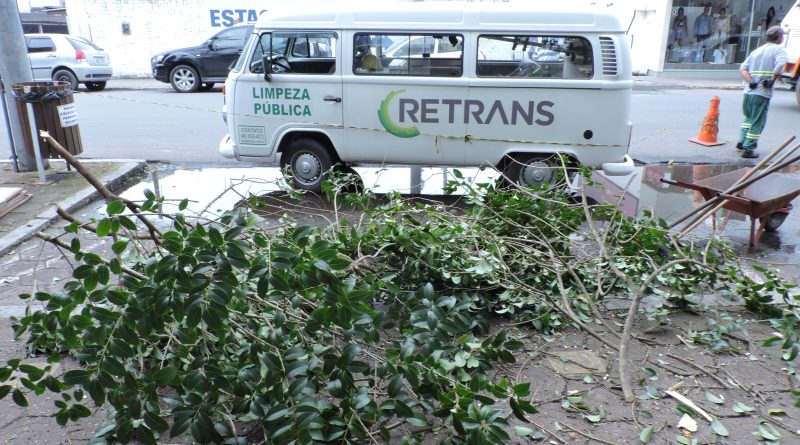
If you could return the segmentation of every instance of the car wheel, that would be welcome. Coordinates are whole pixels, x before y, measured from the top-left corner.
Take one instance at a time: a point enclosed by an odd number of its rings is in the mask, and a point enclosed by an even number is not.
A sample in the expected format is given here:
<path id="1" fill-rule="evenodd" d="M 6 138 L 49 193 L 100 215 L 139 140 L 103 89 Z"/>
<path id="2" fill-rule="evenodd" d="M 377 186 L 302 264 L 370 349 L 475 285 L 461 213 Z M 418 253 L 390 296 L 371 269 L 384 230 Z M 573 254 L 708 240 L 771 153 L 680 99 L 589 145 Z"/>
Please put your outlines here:
<path id="1" fill-rule="evenodd" d="M 64 82 L 68 83 L 71 90 L 76 91 L 78 87 L 78 80 L 74 73 L 67 69 L 63 69 L 56 71 L 53 75 L 53 82 Z"/>
<path id="2" fill-rule="evenodd" d="M 321 184 L 326 178 L 329 170 L 333 164 L 330 152 L 326 146 L 312 139 L 299 139 L 292 142 L 288 148 L 281 154 L 281 168 L 290 167 L 292 178 L 295 188 L 316 192 L 321 192 Z"/>
<path id="3" fill-rule="evenodd" d="M 102 91 L 106 86 L 106 81 L 103 81 L 99 82 L 84 82 L 85 87 L 89 90 L 92 91 Z"/>
<path id="4" fill-rule="evenodd" d="M 200 77 L 195 69 L 188 65 L 178 65 L 171 70 L 170 75 L 170 82 L 172 86 L 177 92 L 184 93 L 189 93 L 197 91 L 200 87 L 202 83 Z"/>
<path id="5" fill-rule="evenodd" d="M 201 91 L 208 91 L 212 89 L 215 85 L 215 83 L 213 82 L 204 82 L 199 89 Z"/>
<path id="6" fill-rule="evenodd" d="M 511 182 L 524 187 L 537 186 L 541 186 L 546 183 L 551 184 L 557 184 L 559 179 L 562 175 L 558 156 L 550 154 L 527 154 L 508 158 L 503 173 Z"/>

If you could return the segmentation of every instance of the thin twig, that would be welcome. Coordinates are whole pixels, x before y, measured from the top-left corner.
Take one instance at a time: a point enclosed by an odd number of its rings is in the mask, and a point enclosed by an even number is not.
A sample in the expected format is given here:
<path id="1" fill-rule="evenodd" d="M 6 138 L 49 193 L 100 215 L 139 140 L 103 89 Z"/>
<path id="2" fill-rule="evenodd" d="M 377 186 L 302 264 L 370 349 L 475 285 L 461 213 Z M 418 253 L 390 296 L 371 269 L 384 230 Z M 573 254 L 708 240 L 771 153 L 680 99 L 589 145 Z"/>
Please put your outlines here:
<path id="1" fill-rule="evenodd" d="M 671 353 L 667 353 L 666 355 L 677 360 L 681 362 L 697 369 L 710 377 L 716 381 L 724 387 L 730 389 L 730 385 L 714 373 L 710 372 L 702 366 L 681 357 L 675 355 Z"/>
<path id="2" fill-rule="evenodd" d="M 584 437 L 593 441 L 609 445 L 617 445 L 616 443 L 610 442 L 591 435 L 582 431 L 563 422 L 561 424 L 570 430 Z"/>
<path id="3" fill-rule="evenodd" d="M 38 231 L 35 235 L 37 237 L 60 247 L 70 250 L 71 246 L 65 242 L 57 238 L 48 235 L 43 232 Z M 143 280 L 147 280 L 147 276 L 125 266 L 120 266 L 122 271 L 123 272 L 135 278 Z M 104 259 L 100 259 L 107 267 L 111 263 Z"/>

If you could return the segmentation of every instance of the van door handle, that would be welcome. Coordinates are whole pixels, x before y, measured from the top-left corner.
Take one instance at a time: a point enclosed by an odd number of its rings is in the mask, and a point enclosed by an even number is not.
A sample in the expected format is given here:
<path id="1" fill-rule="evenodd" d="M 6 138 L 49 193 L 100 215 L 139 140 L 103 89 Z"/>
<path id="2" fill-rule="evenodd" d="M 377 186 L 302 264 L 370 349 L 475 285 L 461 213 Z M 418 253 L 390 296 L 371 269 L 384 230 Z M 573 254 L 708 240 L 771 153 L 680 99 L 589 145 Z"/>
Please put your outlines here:
<path id="1" fill-rule="evenodd" d="M 329 95 L 324 97 L 324 101 L 334 102 L 338 102 L 337 103 L 342 101 L 342 98 L 340 97 L 336 97 Z"/>

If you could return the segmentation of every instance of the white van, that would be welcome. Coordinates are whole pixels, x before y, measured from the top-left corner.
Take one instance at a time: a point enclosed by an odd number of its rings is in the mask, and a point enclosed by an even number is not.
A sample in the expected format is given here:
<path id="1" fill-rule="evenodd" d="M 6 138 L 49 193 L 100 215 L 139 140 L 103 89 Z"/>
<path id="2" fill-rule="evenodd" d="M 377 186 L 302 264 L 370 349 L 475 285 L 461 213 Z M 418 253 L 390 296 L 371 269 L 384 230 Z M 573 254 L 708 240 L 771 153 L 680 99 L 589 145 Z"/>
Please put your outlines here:
<path id="1" fill-rule="evenodd" d="M 241 56 L 226 80 L 224 116 L 229 132 L 219 146 L 222 155 L 244 161 L 276 162 L 290 167 L 296 187 L 318 191 L 328 169 L 335 165 L 381 164 L 386 165 L 494 166 L 519 183 L 532 185 L 554 180 L 557 154 L 563 154 L 576 164 L 603 169 L 607 175 L 629 175 L 634 164 L 627 154 L 631 134 L 630 109 L 632 86 L 630 58 L 624 29 L 616 18 L 601 11 L 574 12 L 538 4 L 429 2 L 409 2 L 398 4 L 329 5 L 300 13 L 297 8 L 263 13 Z M 405 42 L 425 48 L 448 49 L 439 53 L 396 51 Z M 314 48 L 326 48 L 325 56 L 316 57 Z M 551 55 L 538 61 L 530 54 Z"/>
<path id="2" fill-rule="evenodd" d="M 800 0 L 798 0 L 787 13 L 781 22 L 785 32 L 784 44 L 787 54 L 787 62 L 782 77 L 788 81 L 794 88 L 798 104 L 800 104 L 800 88 L 797 88 L 797 83 L 800 76 Z"/>

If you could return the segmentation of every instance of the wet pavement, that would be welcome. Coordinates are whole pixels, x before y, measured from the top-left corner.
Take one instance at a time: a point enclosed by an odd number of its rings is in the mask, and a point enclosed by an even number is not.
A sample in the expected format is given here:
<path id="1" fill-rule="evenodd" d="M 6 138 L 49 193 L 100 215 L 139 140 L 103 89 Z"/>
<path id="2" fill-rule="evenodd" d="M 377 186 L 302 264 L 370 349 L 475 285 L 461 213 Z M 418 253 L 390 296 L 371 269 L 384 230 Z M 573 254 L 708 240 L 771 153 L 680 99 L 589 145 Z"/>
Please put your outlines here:
<path id="1" fill-rule="evenodd" d="M 274 167 L 176 169 L 163 165 L 151 171 L 145 180 L 127 190 L 122 196 L 134 200 L 143 198 L 143 189 L 150 189 L 163 196 L 175 207 L 181 199 L 190 198 L 189 210 L 196 213 L 206 209 L 213 214 L 229 209 L 244 197 L 280 190 L 281 171 Z M 587 195 L 599 201 L 617 201 L 617 196 L 623 195 L 622 208 L 627 216 L 641 215 L 644 210 L 651 210 L 656 217 L 671 223 L 703 203 L 705 199 L 701 193 L 687 188 L 664 183 L 659 180 L 664 178 L 693 183 L 741 169 L 740 164 L 710 164 L 706 165 L 660 165 L 637 167 L 633 175 L 622 177 L 606 177 L 596 173 L 594 179 L 605 185 L 605 191 L 594 189 L 587 190 Z M 790 212 L 777 231 L 765 231 L 757 245 L 749 245 L 750 221 L 745 214 L 720 210 L 718 214 L 719 222 L 726 221 L 721 236 L 728 241 L 737 254 L 781 268 L 788 277 L 800 278 L 800 255 L 797 250 L 800 239 L 800 221 L 796 213 Z M 366 187 L 378 194 L 395 191 L 408 195 L 412 190 L 412 168 L 356 168 Z M 416 192 L 430 196 L 442 195 L 446 181 L 454 179 L 451 168 L 421 168 L 419 176 L 421 183 Z M 492 181 L 497 175 L 493 170 L 460 169 L 465 178 L 479 182 Z M 710 218 L 692 232 L 692 237 L 705 238 L 712 233 L 712 222 Z M 791 188 L 800 178 L 800 171 L 796 168 L 776 174 L 792 179 L 787 187 Z M 768 178 L 779 179 L 774 175 Z"/>

